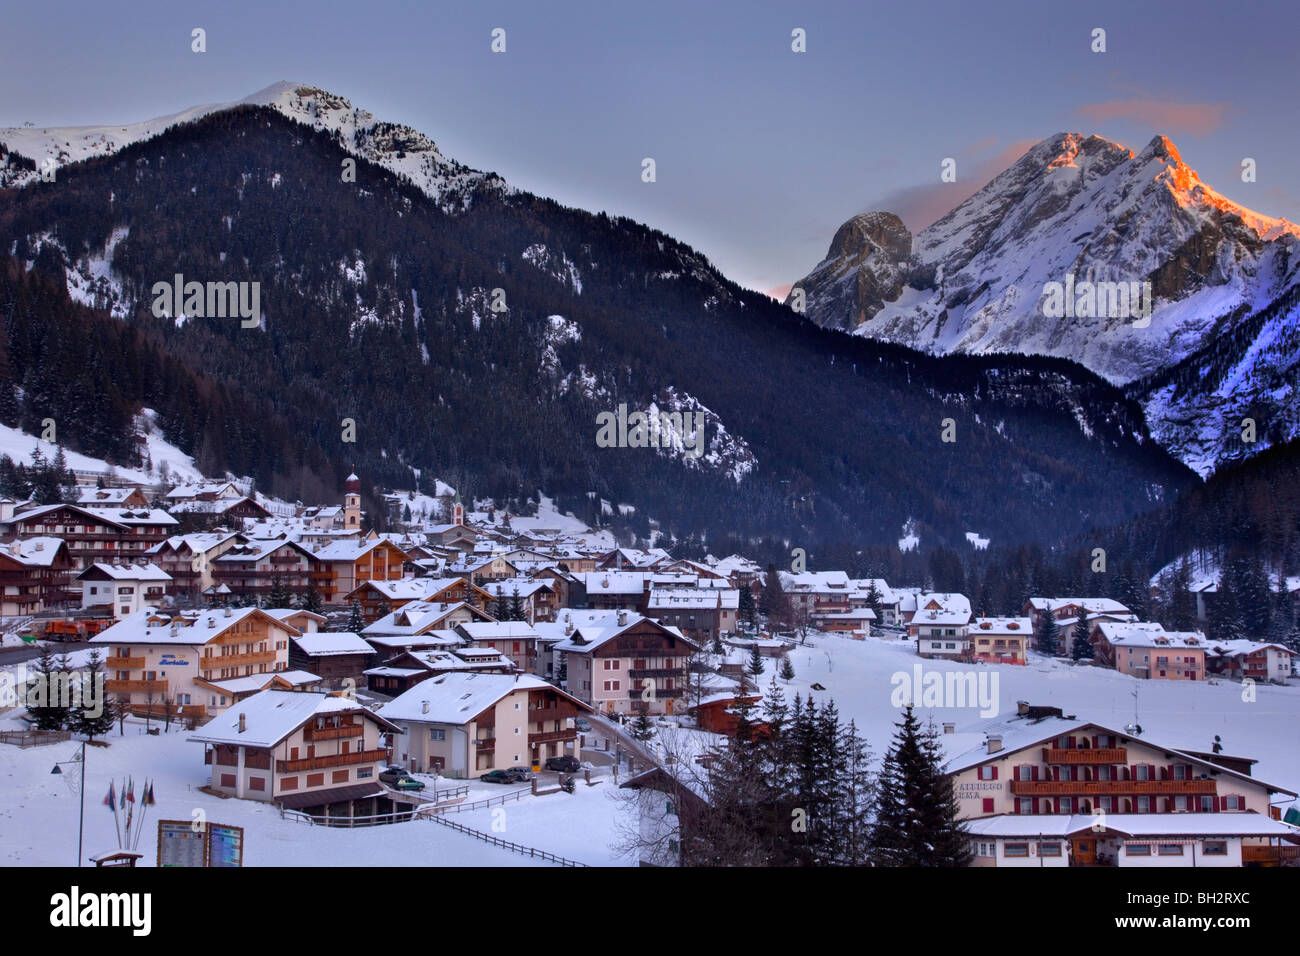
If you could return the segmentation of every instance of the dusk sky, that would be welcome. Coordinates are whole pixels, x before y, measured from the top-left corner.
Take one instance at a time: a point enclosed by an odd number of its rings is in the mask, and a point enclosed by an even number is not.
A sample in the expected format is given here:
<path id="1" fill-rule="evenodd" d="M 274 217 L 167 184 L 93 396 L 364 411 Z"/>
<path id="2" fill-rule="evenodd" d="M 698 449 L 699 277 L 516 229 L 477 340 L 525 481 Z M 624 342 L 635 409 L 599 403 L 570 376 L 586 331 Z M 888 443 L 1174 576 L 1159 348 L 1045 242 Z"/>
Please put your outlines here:
<path id="1" fill-rule="evenodd" d="M 837 226 L 869 208 L 897 211 L 914 231 L 936 219 L 1037 141 L 1061 130 L 1100 134 L 1138 151 L 1158 132 L 1168 135 L 1207 184 L 1259 212 L 1300 222 L 1300 147 L 1294 50 L 1300 19 L 1294 3 L 1128 2 L 1078 4 L 933 2 L 909 3 L 482 3 L 313 2 L 300 4 L 139 2 L 123 5 L 76 1 L 10 6 L 0 38 L 0 126 L 70 126 L 137 121 L 203 103 L 234 101 L 281 79 L 321 86 L 384 119 L 409 124 L 428 134 L 450 158 L 503 175 L 511 184 L 582 208 L 632 216 L 694 245 L 737 282 L 762 291 L 791 283 L 820 261 Z M 939 182 L 944 157 L 957 159 L 957 184 Z M 207 31 L 207 53 L 190 52 L 190 30 Z M 1257 160 L 1257 183 L 1241 182 L 1242 157 Z M 641 182 L 642 157 L 656 159 L 657 183 Z M 1105 28 L 1107 53 L 1091 53 L 1091 30 Z M 791 52 L 791 30 L 806 29 L 807 53 Z M 492 54 L 490 32 L 506 29 L 507 52 Z"/>

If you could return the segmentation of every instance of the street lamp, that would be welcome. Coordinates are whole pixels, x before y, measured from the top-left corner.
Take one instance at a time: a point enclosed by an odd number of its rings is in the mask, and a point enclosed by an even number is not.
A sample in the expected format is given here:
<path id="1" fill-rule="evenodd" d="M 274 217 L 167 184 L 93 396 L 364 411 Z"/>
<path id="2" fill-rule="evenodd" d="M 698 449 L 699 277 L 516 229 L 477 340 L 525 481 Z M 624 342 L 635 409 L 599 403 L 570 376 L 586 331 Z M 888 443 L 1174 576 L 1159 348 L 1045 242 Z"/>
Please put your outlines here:
<path id="1" fill-rule="evenodd" d="M 63 775 L 62 764 L 80 763 L 80 779 L 74 783 L 71 778 L 64 781 L 79 794 L 80 800 L 77 866 L 82 867 L 82 859 L 84 828 L 84 786 L 85 764 L 85 744 L 84 740 L 81 744 L 79 753 L 71 760 L 63 762 L 56 762 L 50 774 Z"/>

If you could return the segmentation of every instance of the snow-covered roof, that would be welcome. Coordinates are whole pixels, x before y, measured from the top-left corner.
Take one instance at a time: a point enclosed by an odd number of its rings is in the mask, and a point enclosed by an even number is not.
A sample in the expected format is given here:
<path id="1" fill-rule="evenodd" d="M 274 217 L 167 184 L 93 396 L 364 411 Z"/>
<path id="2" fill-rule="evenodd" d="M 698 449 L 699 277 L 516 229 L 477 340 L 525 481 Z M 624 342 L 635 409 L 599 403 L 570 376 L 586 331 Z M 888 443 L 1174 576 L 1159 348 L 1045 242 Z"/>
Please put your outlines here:
<path id="1" fill-rule="evenodd" d="M 549 690 L 568 697 L 553 685 L 533 675 L 508 675 L 473 673 L 448 673 L 424 680 L 382 707 L 383 716 L 390 721 L 397 720 L 459 724 L 466 723 L 511 693 L 521 690 Z M 569 697 L 587 711 L 592 708 Z"/>
<path id="2" fill-rule="evenodd" d="M 371 655 L 374 651 L 373 647 L 356 633 L 350 632 L 313 632 L 294 637 L 294 641 L 302 652 L 312 657 L 358 654 Z"/>
<path id="3" fill-rule="evenodd" d="M 595 571 L 591 572 L 580 572 L 575 575 L 586 587 L 588 594 L 633 594 L 640 595 L 643 591 L 647 573 L 643 571 Z"/>
<path id="4" fill-rule="evenodd" d="M 1272 649 L 1283 655 L 1289 655 L 1293 653 L 1290 649 L 1280 644 L 1269 642 L 1260 642 L 1243 639 L 1215 642 L 1207 652 L 1207 656 L 1216 657 L 1236 657 L 1258 652 L 1267 649 Z"/>
<path id="5" fill-rule="evenodd" d="M 318 683 L 322 679 L 319 675 L 303 670 L 286 670 L 219 680 L 206 680 L 205 683 L 222 690 L 234 696 L 267 688 L 278 679 L 296 687 Z"/>
<path id="6" fill-rule="evenodd" d="M 1028 617 L 975 617 L 970 624 L 970 631 L 971 635 L 985 634 L 1019 636 L 1033 636 L 1033 621 Z"/>
<path id="7" fill-rule="evenodd" d="M 363 630 L 364 636 L 414 636 L 438 626 L 459 609 L 468 608 L 475 614 L 482 614 L 464 602 L 443 603 L 439 602 L 412 601 L 380 618 Z"/>
<path id="8" fill-rule="evenodd" d="M 650 591 L 647 605 L 647 609 L 665 610 L 688 609 L 710 609 L 737 610 L 739 603 L 739 589 L 730 588 L 656 587 Z"/>
<path id="9" fill-rule="evenodd" d="M 252 616 L 266 613 L 256 608 L 231 608 L 202 611 L 192 615 L 177 616 L 168 621 L 150 625 L 150 617 L 157 618 L 154 608 L 146 608 L 122 619 L 90 639 L 90 643 L 105 644 L 203 645 Z M 296 629 L 285 623 L 275 621 L 278 626 L 296 634 Z"/>
<path id="10" fill-rule="evenodd" d="M 1055 612 L 1067 607 L 1082 607 L 1090 614 L 1130 614 L 1130 609 L 1117 600 L 1097 597 L 1030 597 L 1027 602 L 1037 611 L 1048 611 Z"/>
<path id="11" fill-rule="evenodd" d="M 1101 633 L 1112 646 L 1129 646 L 1153 648 L 1205 649 L 1206 641 L 1204 635 L 1198 632 L 1180 632 L 1166 631 L 1161 624 L 1150 622 L 1120 622 L 1102 621 L 1097 626 Z"/>
<path id="12" fill-rule="evenodd" d="M 480 622 L 461 623 L 454 628 L 471 640 L 479 641 L 484 640 L 521 639 L 537 640 L 540 636 L 533 626 L 526 622 L 516 621 Z"/>
<path id="13" fill-rule="evenodd" d="M 112 564 L 97 562 L 86 568 L 76 575 L 76 580 L 100 576 L 119 581 L 144 582 L 166 582 L 172 580 L 172 576 L 153 563 L 141 564 Z"/>
<path id="14" fill-rule="evenodd" d="M 193 741 L 212 744 L 228 744 L 259 748 L 273 747 L 314 716 L 358 713 L 385 726 L 386 721 L 352 699 L 346 697 L 306 691 L 263 690 L 233 705 L 213 718 L 187 739 Z M 241 715 L 244 719 L 245 729 L 241 732 L 239 728 Z"/>
<path id="15" fill-rule="evenodd" d="M 50 567 L 65 543 L 61 538 L 46 536 L 37 536 L 8 542 L 0 546 L 0 553 L 12 560 L 31 567 Z"/>

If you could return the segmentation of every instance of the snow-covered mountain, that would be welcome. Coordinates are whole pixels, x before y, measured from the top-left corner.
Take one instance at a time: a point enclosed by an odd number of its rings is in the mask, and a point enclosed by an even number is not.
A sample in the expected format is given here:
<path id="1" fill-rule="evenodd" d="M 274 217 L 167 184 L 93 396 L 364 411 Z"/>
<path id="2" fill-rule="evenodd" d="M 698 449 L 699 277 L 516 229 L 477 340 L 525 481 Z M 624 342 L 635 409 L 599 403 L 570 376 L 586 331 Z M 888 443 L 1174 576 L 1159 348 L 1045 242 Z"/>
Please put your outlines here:
<path id="1" fill-rule="evenodd" d="M 495 174 L 476 171 L 442 155 L 433 141 L 412 127 L 380 121 L 367 111 L 355 108 L 347 99 L 314 86 L 282 81 L 235 102 L 197 106 L 166 116 L 126 125 L 53 128 L 29 126 L 0 129 L 0 145 L 37 163 L 37 170 L 10 167 L 0 152 L 0 186 L 25 186 L 40 178 L 40 164 L 48 157 L 58 167 L 93 157 L 113 154 L 129 145 L 154 137 L 170 127 L 241 106 L 269 106 L 296 122 L 335 134 L 344 151 L 408 178 L 448 212 L 465 205 L 475 187 L 510 188 Z"/>
<path id="2" fill-rule="evenodd" d="M 1149 380 L 1202 352 L 1213 340 L 1239 334 L 1264 310 L 1278 307 L 1300 283 L 1300 226 L 1245 209 L 1203 183 L 1165 136 L 1157 136 L 1138 154 L 1100 137 L 1061 133 L 1040 142 L 1019 161 L 911 241 L 898 218 L 882 212 L 856 216 L 839 229 L 825 259 L 791 291 L 803 290 L 808 317 L 823 325 L 932 352 L 1047 354 L 1075 360 L 1117 384 L 1137 383 L 1134 394 L 1143 401 L 1154 436 L 1202 474 L 1241 450 L 1234 447 L 1230 417 L 1255 391 L 1268 391 L 1274 404 L 1290 400 L 1290 385 L 1275 373 L 1295 366 L 1293 339 L 1275 332 L 1295 325 L 1294 307 L 1261 326 L 1255 348 L 1244 348 L 1237 368 L 1207 391 L 1190 382 L 1186 388 L 1151 390 Z M 1083 288 L 1083 283 L 1150 284 L 1151 313 L 1143 317 L 1136 295 L 1129 309 L 1079 307 L 1070 317 L 1052 318 L 1052 286 Z M 1282 432 L 1288 437 L 1298 433 L 1294 419 Z"/>

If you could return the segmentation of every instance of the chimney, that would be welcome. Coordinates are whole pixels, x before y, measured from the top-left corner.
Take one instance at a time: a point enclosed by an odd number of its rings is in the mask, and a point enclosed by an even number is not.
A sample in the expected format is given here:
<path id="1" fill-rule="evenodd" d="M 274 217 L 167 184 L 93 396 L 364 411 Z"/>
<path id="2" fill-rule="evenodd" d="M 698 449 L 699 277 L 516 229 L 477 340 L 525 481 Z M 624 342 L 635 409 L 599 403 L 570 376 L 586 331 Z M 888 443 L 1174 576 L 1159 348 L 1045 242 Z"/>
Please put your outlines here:
<path id="1" fill-rule="evenodd" d="M 566 637 L 570 636 L 573 632 L 575 626 L 570 622 L 566 624 L 564 632 Z"/>
<path id="2" fill-rule="evenodd" d="M 945 722 L 943 725 L 943 734 L 951 734 L 955 733 L 955 723 L 951 722 Z"/>
<path id="3" fill-rule="evenodd" d="M 987 738 L 987 753 L 992 754 L 1001 752 L 1003 748 L 1003 739 L 1001 734 L 989 734 Z"/>
<path id="4" fill-rule="evenodd" d="M 617 617 L 618 625 L 621 627 L 626 625 L 627 621 L 627 614 L 626 610 L 620 610 Z"/>
<path id="5" fill-rule="evenodd" d="M 224 611 L 224 617 L 231 617 L 232 613 L 231 609 L 228 605 Z"/>
<path id="6" fill-rule="evenodd" d="M 1030 706 L 1028 702 L 1023 700 L 1017 702 L 1019 716 L 1025 716 L 1028 712 Z"/>
<path id="7" fill-rule="evenodd" d="M 243 734 L 246 730 L 246 715 L 242 711 L 239 715 L 238 732 Z"/>
<path id="8" fill-rule="evenodd" d="M 210 616 L 209 621 L 209 628 L 216 628 L 216 619 Z"/>
<path id="9" fill-rule="evenodd" d="M 430 703 L 427 699 L 422 702 L 422 713 L 429 713 Z"/>

